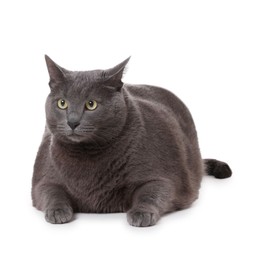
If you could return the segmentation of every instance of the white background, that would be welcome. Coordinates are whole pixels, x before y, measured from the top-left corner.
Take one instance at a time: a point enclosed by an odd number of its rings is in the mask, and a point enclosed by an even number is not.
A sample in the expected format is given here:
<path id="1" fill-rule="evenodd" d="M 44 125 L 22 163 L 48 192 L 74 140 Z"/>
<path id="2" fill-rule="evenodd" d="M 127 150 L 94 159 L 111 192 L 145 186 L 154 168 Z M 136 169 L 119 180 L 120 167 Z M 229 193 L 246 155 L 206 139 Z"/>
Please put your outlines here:
<path id="1" fill-rule="evenodd" d="M 260 259 L 259 244 L 260 221 L 259 206 L 260 191 L 259 152 L 260 143 L 259 102 L 260 68 L 260 2 L 250 0 L 184 1 L 97 1 L 13 1 L 0 1 L 0 114 L 0 149 L 1 153 L 0 184 L 1 213 L 0 218 L 0 259 L 99 259 L 225 259 Z M 48 76 L 44 59 L 45 52 L 61 66 L 74 70 L 85 70 L 112 67 L 131 55 L 128 71 L 124 78 L 125 82 L 159 85 L 172 91 L 184 101 L 192 112 L 197 128 L 203 156 L 227 161 L 233 169 L 233 177 L 225 180 L 204 177 L 199 200 L 190 209 L 165 216 L 155 227 L 140 229 L 128 226 L 125 214 L 94 215 L 78 214 L 72 223 L 64 225 L 52 225 L 45 222 L 43 214 L 32 208 L 30 194 L 33 163 L 44 128 L 44 104 L 48 91 Z"/>

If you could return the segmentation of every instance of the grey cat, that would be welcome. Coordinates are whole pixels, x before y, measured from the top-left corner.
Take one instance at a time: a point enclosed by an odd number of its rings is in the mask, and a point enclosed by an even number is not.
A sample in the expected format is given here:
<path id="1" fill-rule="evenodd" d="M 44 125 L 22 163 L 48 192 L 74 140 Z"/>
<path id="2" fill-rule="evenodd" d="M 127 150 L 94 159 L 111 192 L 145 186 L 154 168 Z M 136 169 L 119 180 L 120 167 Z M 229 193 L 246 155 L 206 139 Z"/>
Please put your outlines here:
<path id="1" fill-rule="evenodd" d="M 49 57 L 45 56 L 50 79 L 50 92 L 46 102 L 46 126 L 44 135 L 36 158 L 32 183 L 32 196 L 33 204 L 36 208 L 45 212 L 45 219 L 51 223 L 65 223 L 71 221 L 75 212 L 96 213 L 127 212 L 127 220 L 131 226 L 143 227 L 155 225 L 163 214 L 187 208 L 197 199 L 202 178 L 206 173 L 219 178 L 226 178 L 231 176 L 231 170 L 226 163 L 212 159 L 202 160 L 198 143 L 196 130 L 190 112 L 180 99 L 170 92 L 164 89 L 152 86 L 123 84 L 122 77 L 124 70 L 129 58 L 111 69 L 105 70 L 83 71 L 69 71 L 57 65 Z"/>

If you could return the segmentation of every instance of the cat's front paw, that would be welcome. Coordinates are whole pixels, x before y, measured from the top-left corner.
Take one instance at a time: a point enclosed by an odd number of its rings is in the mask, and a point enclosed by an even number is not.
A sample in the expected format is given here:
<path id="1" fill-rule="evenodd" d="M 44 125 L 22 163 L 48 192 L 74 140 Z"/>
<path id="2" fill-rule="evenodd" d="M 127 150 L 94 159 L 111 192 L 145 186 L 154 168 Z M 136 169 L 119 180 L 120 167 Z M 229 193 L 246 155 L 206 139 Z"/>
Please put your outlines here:
<path id="1" fill-rule="evenodd" d="M 46 210 L 45 214 L 45 218 L 47 222 L 54 224 L 63 224 L 71 221 L 73 216 L 73 210 L 69 207 L 66 207 L 62 208 L 51 208 Z"/>
<path id="2" fill-rule="evenodd" d="M 127 214 L 127 220 L 130 225 L 137 227 L 145 227 L 152 226 L 156 224 L 160 217 L 157 213 L 148 212 L 144 212 L 136 210 L 130 210 Z"/>

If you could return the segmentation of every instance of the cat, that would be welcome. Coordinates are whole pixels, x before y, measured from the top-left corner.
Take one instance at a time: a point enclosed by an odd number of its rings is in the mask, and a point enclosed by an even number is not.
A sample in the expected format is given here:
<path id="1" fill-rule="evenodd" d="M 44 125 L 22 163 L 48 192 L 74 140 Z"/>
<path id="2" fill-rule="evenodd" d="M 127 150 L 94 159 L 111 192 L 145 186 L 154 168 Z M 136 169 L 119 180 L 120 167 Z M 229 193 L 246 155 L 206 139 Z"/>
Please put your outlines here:
<path id="1" fill-rule="evenodd" d="M 51 223 L 60 224 L 72 221 L 75 212 L 94 213 L 126 212 L 128 224 L 138 227 L 148 227 L 156 224 L 162 215 L 166 213 L 187 208 L 197 199 L 202 178 L 206 174 L 212 175 L 218 178 L 226 178 L 232 175 L 231 169 L 226 163 L 212 159 L 203 160 L 201 156 L 195 126 L 189 111 L 182 101 L 168 90 L 154 86 L 123 84 L 122 77 L 130 57 L 111 69 L 105 70 L 81 71 L 70 71 L 59 66 L 46 55 L 45 57 L 50 79 L 50 93 L 47 98 L 46 105 L 46 126 L 42 141 L 35 162 L 32 183 L 32 194 L 33 206 L 40 210 L 45 212 L 45 220 Z"/>

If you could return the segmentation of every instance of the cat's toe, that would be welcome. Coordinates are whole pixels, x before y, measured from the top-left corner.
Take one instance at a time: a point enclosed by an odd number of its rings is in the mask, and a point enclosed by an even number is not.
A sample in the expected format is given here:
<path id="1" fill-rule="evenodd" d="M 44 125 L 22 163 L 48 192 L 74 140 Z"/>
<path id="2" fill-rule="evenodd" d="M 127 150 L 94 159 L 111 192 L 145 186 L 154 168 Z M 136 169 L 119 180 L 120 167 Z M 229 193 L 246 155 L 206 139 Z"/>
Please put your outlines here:
<path id="1" fill-rule="evenodd" d="M 129 224 L 136 227 L 146 227 L 155 225 L 159 219 L 159 215 L 155 213 L 148 212 L 134 211 L 129 211 L 127 214 L 127 219 Z"/>
<path id="2" fill-rule="evenodd" d="M 59 208 L 57 209 L 47 209 L 45 213 L 45 218 L 47 222 L 54 224 L 63 224 L 71 221 L 73 216 L 73 212 L 71 208 L 62 208 L 64 209 Z"/>

